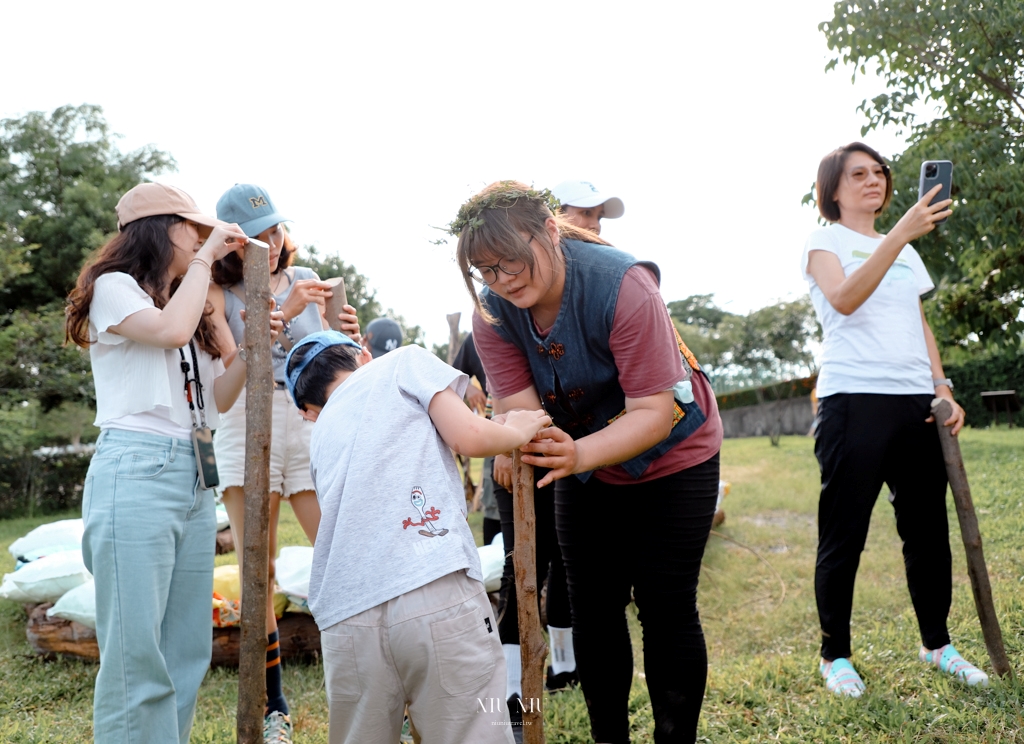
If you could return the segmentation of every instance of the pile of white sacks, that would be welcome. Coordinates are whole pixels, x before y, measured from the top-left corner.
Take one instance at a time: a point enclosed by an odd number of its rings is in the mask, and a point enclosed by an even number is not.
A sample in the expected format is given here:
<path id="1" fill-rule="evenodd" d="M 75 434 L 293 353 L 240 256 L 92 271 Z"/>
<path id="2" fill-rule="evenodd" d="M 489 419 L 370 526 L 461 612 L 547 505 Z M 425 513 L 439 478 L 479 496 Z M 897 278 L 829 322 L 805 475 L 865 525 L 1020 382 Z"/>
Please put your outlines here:
<path id="1" fill-rule="evenodd" d="M 53 603 L 46 616 L 76 621 L 91 628 L 95 628 L 95 592 L 93 579 L 83 562 L 81 545 L 84 528 L 83 519 L 68 519 L 42 525 L 12 543 L 8 550 L 16 560 L 16 571 L 4 575 L 0 590 L 0 598 L 28 604 Z M 281 549 L 277 562 L 277 581 L 280 589 L 299 610 L 306 607 L 313 548 L 290 546 Z M 492 592 L 499 590 L 504 561 L 504 548 L 500 532 L 492 543 L 478 548 L 486 590 Z M 226 526 L 227 517 L 220 507 L 218 514 L 218 528 Z"/>

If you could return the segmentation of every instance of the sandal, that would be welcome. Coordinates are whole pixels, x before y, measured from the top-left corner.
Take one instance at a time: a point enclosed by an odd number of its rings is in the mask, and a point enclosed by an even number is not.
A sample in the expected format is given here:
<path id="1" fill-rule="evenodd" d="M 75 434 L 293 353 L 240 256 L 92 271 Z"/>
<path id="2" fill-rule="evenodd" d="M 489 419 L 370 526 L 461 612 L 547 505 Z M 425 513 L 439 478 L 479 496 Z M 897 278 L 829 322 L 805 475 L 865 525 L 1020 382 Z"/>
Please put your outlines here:
<path id="1" fill-rule="evenodd" d="M 928 664 L 933 665 L 942 671 L 952 675 L 970 686 L 978 686 L 987 687 L 989 683 L 988 675 L 965 660 L 950 643 L 938 649 L 929 650 L 922 646 L 919 652 L 919 659 Z"/>
<path id="2" fill-rule="evenodd" d="M 834 693 L 855 698 L 859 698 L 865 690 L 865 686 L 861 678 L 847 658 L 839 658 L 830 662 L 821 660 L 819 669 L 828 689 Z"/>

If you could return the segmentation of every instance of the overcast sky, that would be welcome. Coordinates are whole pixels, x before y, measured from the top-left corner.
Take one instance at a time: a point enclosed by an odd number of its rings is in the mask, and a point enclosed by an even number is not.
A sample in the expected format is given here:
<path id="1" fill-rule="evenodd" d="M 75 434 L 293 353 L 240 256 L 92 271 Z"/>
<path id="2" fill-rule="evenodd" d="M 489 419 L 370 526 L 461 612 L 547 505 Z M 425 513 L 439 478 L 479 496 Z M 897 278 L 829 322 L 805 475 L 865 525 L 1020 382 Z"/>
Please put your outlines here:
<path id="1" fill-rule="evenodd" d="M 465 199 L 492 181 L 515 178 L 546 188 L 568 178 L 587 179 L 626 204 L 624 218 L 605 221 L 604 236 L 623 250 L 661 265 L 665 301 L 705 292 L 736 313 L 807 292 L 797 264 L 806 235 L 816 227 L 816 211 L 800 205 L 823 154 L 860 136 L 859 102 L 882 91 L 876 77 L 850 84 L 850 71 L 824 73 L 829 54 L 817 24 L 832 17 L 831 1 L 792 0 L 782 3 L 445 2 L 431 3 L 180 2 L 165 4 L 95 0 L 91 2 L 6 2 L 0 119 L 69 104 L 99 104 L 126 151 L 150 143 L 174 155 L 179 169 L 158 179 L 182 187 L 212 214 L 219 194 L 238 181 L 265 186 L 298 240 L 338 254 L 369 278 L 383 304 L 426 329 L 428 345 L 447 340 L 445 313 L 463 311 L 462 329 L 468 329 L 471 306 L 448 247 L 431 245 Z M 887 156 L 903 148 L 893 133 L 871 133 L 866 140 Z"/>

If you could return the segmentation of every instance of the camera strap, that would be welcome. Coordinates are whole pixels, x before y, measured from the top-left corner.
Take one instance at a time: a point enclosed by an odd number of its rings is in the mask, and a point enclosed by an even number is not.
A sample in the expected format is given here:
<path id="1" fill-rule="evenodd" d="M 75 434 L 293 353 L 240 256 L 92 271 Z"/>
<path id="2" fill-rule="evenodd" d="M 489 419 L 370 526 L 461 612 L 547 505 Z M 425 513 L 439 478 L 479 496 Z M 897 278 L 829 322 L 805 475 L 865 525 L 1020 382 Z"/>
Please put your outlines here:
<path id="1" fill-rule="evenodd" d="M 181 370 L 185 376 L 184 391 L 189 407 L 194 429 L 206 428 L 205 405 L 203 393 L 203 386 L 200 379 L 199 366 L 194 341 L 190 340 L 188 345 L 190 349 L 192 364 L 187 361 L 182 348 L 179 348 Z M 197 422 L 196 409 L 199 413 L 199 419 Z M 195 396 L 193 396 L 193 385 L 195 390 Z M 189 377 L 191 371 L 194 376 Z"/>

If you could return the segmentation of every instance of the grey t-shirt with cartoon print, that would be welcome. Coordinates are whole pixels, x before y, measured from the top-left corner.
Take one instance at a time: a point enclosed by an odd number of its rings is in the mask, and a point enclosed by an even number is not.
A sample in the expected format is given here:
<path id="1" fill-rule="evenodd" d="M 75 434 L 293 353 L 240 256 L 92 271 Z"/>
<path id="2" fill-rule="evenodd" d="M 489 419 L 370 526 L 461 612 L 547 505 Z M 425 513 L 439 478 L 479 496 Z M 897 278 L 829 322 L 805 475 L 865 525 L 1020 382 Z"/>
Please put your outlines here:
<path id="1" fill-rule="evenodd" d="M 333 392 L 320 414 L 311 434 L 310 469 L 322 512 L 311 569 L 308 605 L 321 630 L 455 571 L 466 569 L 469 577 L 483 581 L 478 551 L 466 519 L 464 491 L 454 456 L 433 425 L 427 410 L 434 395 L 450 387 L 462 399 L 469 379 L 421 347 L 412 345 L 393 350 L 358 369 Z"/>

